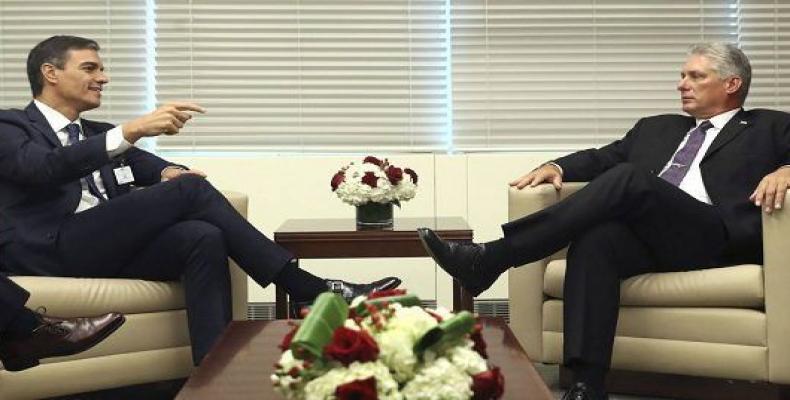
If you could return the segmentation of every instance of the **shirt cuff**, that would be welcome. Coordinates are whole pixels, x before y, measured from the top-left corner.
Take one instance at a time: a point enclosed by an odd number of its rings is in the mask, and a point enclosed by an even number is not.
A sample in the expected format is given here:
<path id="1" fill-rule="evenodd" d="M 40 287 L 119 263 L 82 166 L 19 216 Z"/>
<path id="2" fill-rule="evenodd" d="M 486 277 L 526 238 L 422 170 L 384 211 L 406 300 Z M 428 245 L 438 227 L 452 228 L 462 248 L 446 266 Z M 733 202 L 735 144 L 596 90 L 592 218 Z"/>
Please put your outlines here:
<path id="1" fill-rule="evenodd" d="M 106 150 L 110 158 L 113 158 L 123 153 L 134 146 L 124 139 L 123 135 L 122 126 L 117 126 L 109 130 L 106 134 Z"/>
<path id="2" fill-rule="evenodd" d="M 556 167 L 559 171 L 561 176 L 565 175 L 564 174 L 564 172 L 562 168 L 559 164 L 549 161 L 551 162 L 547 162 L 544 164 L 542 165 L 550 165 Z"/>

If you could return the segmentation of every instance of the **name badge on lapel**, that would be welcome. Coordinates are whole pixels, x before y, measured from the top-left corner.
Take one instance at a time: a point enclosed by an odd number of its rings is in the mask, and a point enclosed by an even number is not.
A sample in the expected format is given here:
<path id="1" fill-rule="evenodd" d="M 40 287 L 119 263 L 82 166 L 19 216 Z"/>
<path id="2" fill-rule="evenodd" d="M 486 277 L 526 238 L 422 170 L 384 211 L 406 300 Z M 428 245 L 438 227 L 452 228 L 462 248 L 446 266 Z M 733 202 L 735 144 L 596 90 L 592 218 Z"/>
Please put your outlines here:
<path id="1" fill-rule="evenodd" d="M 113 169 L 116 181 L 118 185 L 122 185 L 134 182 L 134 178 L 131 167 L 127 166 L 122 166 L 117 168 Z"/>

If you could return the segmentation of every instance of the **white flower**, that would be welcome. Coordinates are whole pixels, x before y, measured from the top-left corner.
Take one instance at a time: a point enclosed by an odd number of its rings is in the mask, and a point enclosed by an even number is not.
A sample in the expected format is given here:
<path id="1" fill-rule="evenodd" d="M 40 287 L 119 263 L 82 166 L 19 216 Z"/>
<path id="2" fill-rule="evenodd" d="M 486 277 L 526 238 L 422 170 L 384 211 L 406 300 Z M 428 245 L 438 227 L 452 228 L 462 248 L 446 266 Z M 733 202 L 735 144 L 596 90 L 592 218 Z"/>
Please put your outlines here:
<path id="1" fill-rule="evenodd" d="M 471 398 L 473 394 L 471 389 L 472 377 L 467 374 L 462 370 L 455 366 L 445 358 L 439 358 L 427 365 L 419 371 L 415 378 L 408 382 L 401 391 L 405 399 L 410 400 L 467 400 Z"/>
<path id="2" fill-rule="evenodd" d="M 465 340 L 465 347 L 458 346 L 448 349 L 445 356 L 451 363 L 471 376 L 488 370 L 487 362 L 476 351 L 472 350 L 474 343 L 470 340 Z"/>
<path id="3" fill-rule="evenodd" d="M 363 380 L 373 376 L 376 380 L 376 387 L 379 400 L 399 400 L 403 399 L 402 395 L 398 392 L 398 384 L 393 379 L 387 367 L 383 363 L 376 361 L 363 363 L 355 362 L 346 367 L 338 364 L 338 367 L 332 369 L 323 375 L 307 383 L 304 388 L 304 396 L 305 400 L 327 400 L 334 399 L 334 394 L 338 386 L 357 380 Z"/>
<path id="4" fill-rule="evenodd" d="M 287 350 L 282 354 L 278 363 L 278 367 L 275 372 L 270 378 L 276 390 L 289 399 L 298 399 L 304 382 L 301 376 L 291 376 L 290 373 L 293 369 L 300 371 L 304 369 L 304 361 L 294 358 L 291 350 Z"/>

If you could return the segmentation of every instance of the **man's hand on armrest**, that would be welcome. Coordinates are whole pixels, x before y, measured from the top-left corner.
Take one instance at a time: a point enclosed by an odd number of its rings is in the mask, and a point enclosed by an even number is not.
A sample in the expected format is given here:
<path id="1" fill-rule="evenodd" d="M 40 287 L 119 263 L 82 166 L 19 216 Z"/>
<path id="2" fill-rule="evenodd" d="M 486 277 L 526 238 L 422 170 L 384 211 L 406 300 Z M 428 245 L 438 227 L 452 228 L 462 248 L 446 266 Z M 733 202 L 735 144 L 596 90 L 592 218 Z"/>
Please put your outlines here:
<path id="1" fill-rule="evenodd" d="M 770 214 L 775 209 L 781 209 L 785 196 L 787 190 L 790 185 L 790 166 L 782 166 L 775 171 L 765 176 L 760 182 L 755 190 L 750 197 L 750 201 L 754 202 L 755 206 L 762 207 L 765 212 Z"/>
<path id="2" fill-rule="evenodd" d="M 527 186 L 534 187 L 543 183 L 550 183 L 554 186 L 556 190 L 560 190 L 562 186 L 562 172 L 559 166 L 553 163 L 546 163 L 526 174 L 510 182 L 509 185 L 515 187 L 520 190 Z"/>
<path id="3" fill-rule="evenodd" d="M 182 167 L 178 166 L 167 166 L 161 173 L 161 182 L 177 178 L 185 174 L 189 174 L 196 175 L 200 176 L 204 178 L 208 175 L 202 171 L 194 169 L 186 169 Z"/>

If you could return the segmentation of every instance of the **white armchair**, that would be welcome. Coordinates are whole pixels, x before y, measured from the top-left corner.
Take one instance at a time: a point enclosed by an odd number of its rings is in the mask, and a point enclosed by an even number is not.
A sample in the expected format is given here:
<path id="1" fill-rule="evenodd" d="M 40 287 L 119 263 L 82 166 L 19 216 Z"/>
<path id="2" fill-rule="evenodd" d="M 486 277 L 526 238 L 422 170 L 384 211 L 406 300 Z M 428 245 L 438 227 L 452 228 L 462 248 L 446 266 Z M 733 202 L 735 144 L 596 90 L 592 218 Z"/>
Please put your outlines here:
<path id="1" fill-rule="evenodd" d="M 783 209 L 763 217 L 764 265 L 743 265 L 686 272 L 652 273 L 632 277 L 621 283 L 621 306 L 612 362 L 612 369 L 766 383 L 782 385 L 790 384 L 790 300 L 790 214 L 784 210 L 790 207 L 790 200 L 786 200 Z M 509 271 L 509 283 L 511 327 L 533 361 L 555 364 L 562 362 L 562 317 L 565 250 L 551 257 Z M 580 183 L 565 183 L 559 194 L 549 184 L 522 190 L 511 189 L 509 196 L 509 219 L 513 220 L 547 207 L 582 187 Z"/>
<path id="2" fill-rule="evenodd" d="M 157 282 L 129 279 L 99 279 L 17 276 L 11 278 L 32 294 L 26 306 L 33 309 L 44 305 L 48 314 L 67 317 L 101 314 L 112 311 L 125 313 L 127 321 L 120 329 L 94 348 L 74 356 L 45 359 L 40 366 L 21 372 L 11 373 L 0 368 L 0 400 L 37 399 L 187 377 L 193 368 L 182 285 L 177 282 Z M 233 319 L 247 320 L 247 275 L 231 262 L 231 278 L 233 302 Z M 224 192 L 234 207 L 246 217 L 248 198 L 242 193 Z"/>

